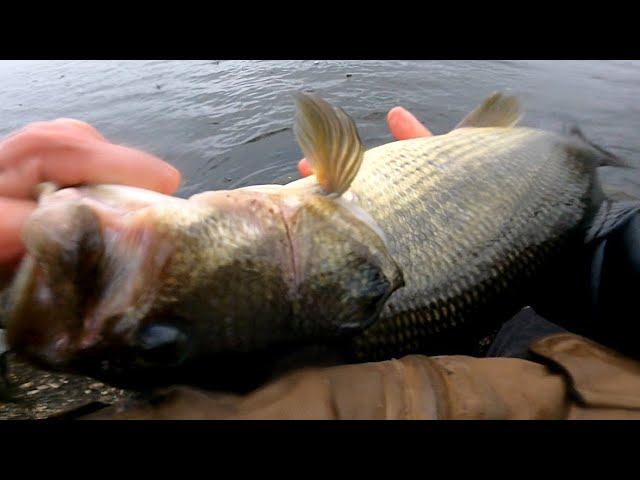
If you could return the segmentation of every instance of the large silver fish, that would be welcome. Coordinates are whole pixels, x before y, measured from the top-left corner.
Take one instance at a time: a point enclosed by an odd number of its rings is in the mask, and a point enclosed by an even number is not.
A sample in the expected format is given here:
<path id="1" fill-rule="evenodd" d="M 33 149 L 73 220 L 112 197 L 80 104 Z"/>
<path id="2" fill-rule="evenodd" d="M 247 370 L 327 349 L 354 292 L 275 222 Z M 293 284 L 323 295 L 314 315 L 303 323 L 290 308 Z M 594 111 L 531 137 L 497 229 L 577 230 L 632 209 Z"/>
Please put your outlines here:
<path id="1" fill-rule="evenodd" d="M 268 185 L 202 193 L 185 200 L 122 186 L 104 185 L 69 188 L 41 195 L 39 207 L 25 226 L 24 237 L 28 252 L 12 287 L 7 338 L 12 349 L 49 368 L 83 372 L 112 382 L 136 374 L 150 378 L 150 372 L 165 372 L 213 355 L 276 351 L 281 346 L 326 343 L 338 347 L 348 360 L 373 360 L 414 353 L 454 352 L 465 340 L 493 327 L 530 302 L 532 286 L 552 260 L 609 229 L 611 205 L 597 182 L 597 167 L 617 160 L 578 137 L 515 126 L 521 115 L 517 99 L 498 93 L 489 97 L 446 135 L 394 142 L 364 152 L 354 121 L 344 112 L 313 96 L 297 95 L 296 137 L 316 175 L 284 186 Z M 618 209 L 618 220 L 635 207 Z"/>

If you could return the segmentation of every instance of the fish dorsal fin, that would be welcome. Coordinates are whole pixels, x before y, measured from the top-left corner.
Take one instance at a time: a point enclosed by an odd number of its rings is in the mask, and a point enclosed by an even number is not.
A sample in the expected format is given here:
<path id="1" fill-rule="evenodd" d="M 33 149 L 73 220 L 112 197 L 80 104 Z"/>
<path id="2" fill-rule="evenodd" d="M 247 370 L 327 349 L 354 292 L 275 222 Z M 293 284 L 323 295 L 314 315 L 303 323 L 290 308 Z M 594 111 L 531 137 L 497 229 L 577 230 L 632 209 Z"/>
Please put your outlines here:
<path id="1" fill-rule="evenodd" d="M 519 100 L 514 96 L 508 95 L 501 92 L 495 92 L 486 98 L 455 127 L 455 129 L 469 127 L 511 127 L 517 124 L 522 116 Z"/>
<path id="2" fill-rule="evenodd" d="M 294 133 L 304 155 L 313 170 L 319 185 L 329 194 L 342 194 L 348 189 L 357 174 L 363 159 L 364 151 L 355 123 L 342 109 L 333 107 L 325 101 L 313 95 L 298 93 L 295 97 L 297 109 Z"/>

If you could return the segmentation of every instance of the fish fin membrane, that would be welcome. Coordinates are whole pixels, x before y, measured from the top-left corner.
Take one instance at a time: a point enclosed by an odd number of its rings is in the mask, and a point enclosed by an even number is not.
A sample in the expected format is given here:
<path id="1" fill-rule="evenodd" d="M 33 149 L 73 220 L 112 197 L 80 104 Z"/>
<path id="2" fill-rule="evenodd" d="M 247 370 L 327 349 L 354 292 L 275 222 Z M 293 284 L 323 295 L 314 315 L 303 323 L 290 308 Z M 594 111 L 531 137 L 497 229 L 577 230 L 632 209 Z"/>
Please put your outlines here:
<path id="1" fill-rule="evenodd" d="M 304 155 L 314 172 L 318 183 L 328 194 L 342 194 L 348 189 L 358 172 L 364 156 L 364 148 L 362 144 L 354 121 L 341 109 L 335 108 L 325 101 L 314 95 L 298 93 L 295 97 L 297 109 L 294 127 L 294 133 Z"/>
<path id="2" fill-rule="evenodd" d="M 512 127 L 516 125 L 522 117 L 522 114 L 519 100 L 514 96 L 508 95 L 501 92 L 495 92 L 487 97 L 472 111 L 466 116 L 456 125 L 455 129 L 462 128 L 473 127 L 477 128 L 484 127 Z"/>

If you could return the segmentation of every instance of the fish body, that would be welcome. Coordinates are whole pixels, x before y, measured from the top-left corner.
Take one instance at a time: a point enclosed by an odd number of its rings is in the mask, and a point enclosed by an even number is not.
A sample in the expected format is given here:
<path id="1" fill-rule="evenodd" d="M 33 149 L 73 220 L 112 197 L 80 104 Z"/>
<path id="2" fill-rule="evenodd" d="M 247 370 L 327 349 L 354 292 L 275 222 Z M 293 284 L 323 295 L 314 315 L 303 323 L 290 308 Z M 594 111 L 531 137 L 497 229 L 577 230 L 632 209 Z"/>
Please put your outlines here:
<path id="1" fill-rule="evenodd" d="M 395 142 L 368 151 L 358 174 L 347 193 L 351 200 L 370 213 L 387 235 L 390 252 L 404 274 L 405 286 L 392 294 L 375 323 L 354 341 L 358 359 L 381 359 L 416 352 L 443 352 L 443 345 L 438 345 L 440 335 L 482 322 L 485 333 L 518 311 L 525 304 L 535 299 L 524 296 L 531 291 L 531 282 L 545 265 L 573 242 L 579 247 L 584 237 L 585 222 L 599 206 L 595 172 L 598 159 L 589 149 L 578 146 L 562 135 L 528 128 L 458 128 L 445 135 Z"/>
<path id="2" fill-rule="evenodd" d="M 215 354 L 250 354 L 289 344 L 332 343 L 353 360 L 374 360 L 418 352 L 429 354 L 443 348 L 440 333 L 452 334 L 451 354 L 470 333 L 466 328 L 497 324 L 525 305 L 528 286 L 548 264 L 575 241 L 585 243 L 592 220 L 605 201 L 595 173 L 605 154 L 579 138 L 515 126 L 520 115 L 516 99 L 499 94 L 489 97 L 447 135 L 395 142 L 365 151 L 354 123 L 346 113 L 313 96 L 299 96 L 295 134 L 316 175 L 283 186 L 269 185 L 202 193 L 185 200 L 121 186 L 89 186 L 64 189 L 44 195 L 23 233 L 28 252 L 12 286 L 7 340 L 13 349 L 46 367 L 87 373 L 108 380 L 133 374 L 147 378 L 150 371 L 163 372 Z"/>

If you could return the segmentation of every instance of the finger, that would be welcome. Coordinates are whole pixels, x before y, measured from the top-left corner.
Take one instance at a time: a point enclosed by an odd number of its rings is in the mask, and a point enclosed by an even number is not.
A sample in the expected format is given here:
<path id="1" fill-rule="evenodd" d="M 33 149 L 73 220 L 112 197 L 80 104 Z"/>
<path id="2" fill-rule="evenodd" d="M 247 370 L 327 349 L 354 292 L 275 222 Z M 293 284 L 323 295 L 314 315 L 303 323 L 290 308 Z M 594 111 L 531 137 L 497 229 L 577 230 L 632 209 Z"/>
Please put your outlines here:
<path id="1" fill-rule="evenodd" d="M 408 111 L 401 107 L 395 107 L 387 114 L 387 122 L 393 136 L 398 140 L 403 140 L 422 137 L 428 137 L 434 135 Z"/>
<path id="2" fill-rule="evenodd" d="M 103 141 L 107 141 L 105 137 L 100 133 L 94 127 L 87 123 L 83 121 L 71 118 L 58 118 L 51 123 L 56 126 L 61 126 L 72 129 L 77 130 L 90 135 L 94 138 Z"/>
<path id="3" fill-rule="evenodd" d="M 113 183 L 140 187 L 166 194 L 174 194 L 180 183 L 181 175 L 174 167 L 154 156 L 145 152 L 119 145 L 91 140 L 62 138 L 63 134 L 57 136 L 61 138 L 51 139 L 46 143 L 46 149 L 39 148 L 29 139 L 19 142 L 13 139 L 6 140 L 0 149 L 0 195 L 18 198 L 30 198 L 35 185 L 45 181 L 50 181 L 62 186 L 67 186 L 88 183 Z"/>
<path id="4" fill-rule="evenodd" d="M 82 154 L 76 156 L 62 157 L 56 157 L 49 160 L 45 159 L 41 167 L 42 177 L 38 183 L 45 181 L 52 181 L 60 185 L 73 185 L 87 183 L 113 183 L 134 186 L 151 190 L 166 194 L 173 194 L 177 189 L 181 180 L 181 173 L 172 166 L 153 155 L 140 150 L 110 143 L 102 143 L 98 149 L 94 144 Z"/>
<path id="5" fill-rule="evenodd" d="M 0 210 L 2 214 L 0 221 L 0 266 L 13 265 L 17 262 L 24 253 L 25 249 L 21 239 L 21 231 L 25 221 L 35 208 L 36 206 L 35 202 L 23 200 L 4 198 L 0 198 Z"/>
<path id="6" fill-rule="evenodd" d="M 304 178 L 313 174 L 313 171 L 310 166 L 307 160 L 306 159 L 302 159 L 298 164 L 298 169 L 300 173 Z"/>
<path id="7" fill-rule="evenodd" d="M 94 139 L 103 141 L 107 141 L 105 137 L 101 134 L 91 125 L 83 121 L 71 118 L 62 117 L 51 121 L 32 122 L 22 128 L 11 133 L 4 139 L 6 140 L 18 137 L 22 141 L 25 136 L 49 135 L 53 137 L 63 134 L 75 134 L 75 136 L 86 137 L 88 136 Z"/>

